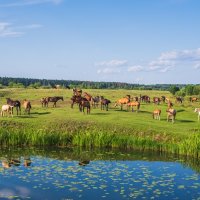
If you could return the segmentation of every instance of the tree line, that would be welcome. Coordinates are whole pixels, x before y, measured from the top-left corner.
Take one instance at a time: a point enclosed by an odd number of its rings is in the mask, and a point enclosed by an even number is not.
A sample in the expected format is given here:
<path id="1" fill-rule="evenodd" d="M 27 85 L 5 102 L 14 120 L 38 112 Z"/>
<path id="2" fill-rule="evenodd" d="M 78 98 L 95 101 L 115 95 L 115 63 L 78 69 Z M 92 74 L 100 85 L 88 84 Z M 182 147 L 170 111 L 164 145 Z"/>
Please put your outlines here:
<path id="1" fill-rule="evenodd" d="M 48 88 L 55 88 L 59 85 L 60 88 L 66 88 L 70 89 L 74 88 L 89 89 L 128 89 L 133 90 L 131 89 L 138 90 L 155 90 L 170 91 L 172 94 L 180 96 L 191 95 L 199 95 L 200 93 L 200 85 L 194 85 L 178 84 L 174 85 L 170 84 L 155 84 L 149 85 L 139 84 L 135 84 L 120 82 L 101 82 L 89 81 L 67 80 L 53 80 L 45 79 L 23 78 L 1 77 L 0 78 L 0 88 L 8 87 L 13 88 Z"/>

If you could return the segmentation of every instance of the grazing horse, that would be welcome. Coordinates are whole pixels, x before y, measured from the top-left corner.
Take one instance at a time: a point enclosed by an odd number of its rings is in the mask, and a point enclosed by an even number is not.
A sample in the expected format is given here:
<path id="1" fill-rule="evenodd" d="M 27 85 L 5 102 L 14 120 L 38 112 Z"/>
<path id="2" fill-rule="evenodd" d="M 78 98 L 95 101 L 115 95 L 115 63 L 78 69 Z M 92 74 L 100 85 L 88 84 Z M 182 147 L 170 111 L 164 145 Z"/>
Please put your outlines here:
<path id="1" fill-rule="evenodd" d="M 198 98 L 196 97 L 191 97 L 189 98 L 190 102 L 197 102 L 198 100 Z"/>
<path id="2" fill-rule="evenodd" d="M 153 103 L 159 105 L 161 100 L 159 97 L 153 97 Z"/>
<path id="3" fill-rule="evenodd" d="M 90 114 L 90 108 L 91 110 L 90 103 L 86 98 L 81 98 L 81 101 L 79 105 L 80 105 L 80 111 L 82 111 L 85 115 L 85 113 L 84 109 L 87 108 L 87 114 Z"/>
<path id="4" fill-rule="evenodd" d="M 42 107 L 47 107 L 48 105 L 48 103 L 47 98 L 49 97 L 43 97 L 45 98 L 41 98 L 40 102 L 41 102 Z"/>
<path id="5" fill-rule="evenodd" d="M 115 107 L 118 105 L 122 106 L 121 107 L 121 111 L 123 109 L 123 105 L 129 103 L 130 101 L 130 97 L 128 94 L 127 96 L 116 101 L 118 102 L 115 103 Z"/>
<path id="6" fill-rule="evenodd" d="M 108 107 L 111 102 L 110 100 L 102 98 L 101 101 L 101 110 L 104 110 L 105 107 L 107 112 L 108 111 Z"/>
<path id="7" fill-rule="evenodd" d="M 54 97 L 47 97 L 47 106 L 48 108 L 48 103 L 51 102 L 53 102 L 53 107 L 56 107 L 56 104 L 58 100 L 62 100 L 63 101 L 64 100 L 62 96 L 56 96 Z"/>
<path id="8" fill-rule="evenodd" d="M 168 122 L 170 118 L 172 121 L 172 123 L 174 123 L 176 115 L 176 110 L 172 108 L 169 108 L 166 110 L 167 114 L 167 120 Z"/>
<path id="9" fill-rule="evenodd" d="M 181 103 L 182 105 L 183 101 L 183 97 L 176 97 L 176 103 Z"/>
<path id="10" fill-rule="evenodd" d="M 160 120 L 161 110 L 160 109 L 156 109 L 154 110 L 152 116 L 153 114 L 153 119 L 155 119 Z"/>
<path id="11" fill-rule="evenodd" d="M 25 113 L 29 113 L 27 114 L 30 115 L 31 104 L 30 101 L 29 101 L 25 99 L 23 102 L 23 105 L 25 109 Z"/>
<path id="12" fill-rule="evenodd" d="M 129 110 L 131 106 L 132 110 L 132 113 L 134 111 L 133 107 L 137 107 L 137 113 L 139 110 L 140 106 L 140 102 L 134 101 L 127 103 L 127 110 Z"/>
<path id="13" fill-rule="evenodd" d="M 195 108 L 194 112 L 197 112 L 198 114 L 198 122 L 200 119 L 200 108 Z"/>
<path id="14" fill-rule="evenodd" d="M 7 102 L 8 105 L 13 106 L 12 109 L 12 114 L 13 112 L 13 107 L 16 107 L 17 114 L 18 116 L 18 111 L 20 111 L 20 116 L 21 114 L 21 105 L 20 101 L 16 100 L 11 100 L 10 98 L 6 98 Z"/>
<path id="15" fill-rule="evenodd" d="M 13 118 L 13 106 L 11 106 L 7 104 L 5 105 L 3 105 L 1 111 L 1 116 L 3 117 L 7 115 L 7 117 L 12 116 Z"/>

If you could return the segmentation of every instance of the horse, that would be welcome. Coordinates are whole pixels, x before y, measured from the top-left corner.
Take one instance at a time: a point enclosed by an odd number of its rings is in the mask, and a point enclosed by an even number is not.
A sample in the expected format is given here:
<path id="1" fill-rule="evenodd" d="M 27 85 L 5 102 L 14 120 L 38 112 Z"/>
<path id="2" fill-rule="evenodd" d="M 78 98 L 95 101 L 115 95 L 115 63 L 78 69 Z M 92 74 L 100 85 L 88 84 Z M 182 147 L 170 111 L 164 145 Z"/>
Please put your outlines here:
<path id="1" fill-rule="evenodd" d="M 190 102 L 197 102 L 198 100 L 198 98 L 196 97 L 191 97 L 189 98 Z"/>
<path id="2" fill-rule="evenodd" d="M 6 98 L 7 102 L 8 105 L 13 106 L 12 109 L 12 114 L 13 112 L 13 107 L 16 107 L 17 114 L 18 116 L 18 111 L 20 111 L 20 116 L 21 114 L 21 105 L 20 101 L 16 100 L 13 100 L 9 98 Z"/>
<path id="3" fill-rule="evenodd" d="M 108 111 L 108 107 L 111 102 L 110 100 L 106 99 L 101 99 L 101 110 L 104 110 L 105 107 L 107 112 Z"/>
<path id="4" fill-rule="evenodd" d="M 129 103 L 130 101 L 130 97 L 128 94 L 127 96 L 116 101 L 118 102 L 115 103 L 115 107 L 118 105 L 122 106 L 121 107 L 121 111 L 123 109 L 123 105 Z"/>
<path id="5" fill-rule="evenodd" d="M 154 110 L 152 116 L 153 116 L 153 120 L 154 119 L 160 120 L 161 110 L 159 109 L 155 109 L 157 110 Z"/>
<path id="6" fill-rule="evenodd" d="M 140 96 L 140 101 L 147 103 L 150 103 L 150 97 L 146 95 L 142 95 L 144 96 Z"/>
<path id="7" fill-rule="evenodd" d="M 200 108 L 195 108 L 194 112 L 197 112 L 198 114 L 198 122 L 200 119 Z"/>
<path id="8" fill-rule="evenodd" d="M 47 106 L 48 108 L 48 103 L 51 102 L 53 102 L 53 107 L 56 107 L 56 104 L 58 100 L 60 100 L 64 101 L 63 97 L 61 96 L 56 96 L 54 97 L 47 97 Z"/>
<path id="9" fill-rule="evenodd" d="M 49 97 L 43 97 L 45 98 L 41 98 L 40 102 L 41 102 L 42 107 L 47 107 L 48 105 L 48 103 L 47 98 Z"/>
<path id="10" fill-rule="evenodd" d="M 77 96 L 81 96 L 82 94 L 82 90 L 81 89 L 73 88 L 72 92 L 73 90 L 73 95 Z"/>
<path id="11" fill-rule="evenodd" d="M 30 115 L 31 104 L 30 101 L 29 101 L 25 99 L 23 102 L 23 105 L 25 109 L 25 113 L 29 113 L 27 114 Z"/>
<path id="12" fill-rule="evenodd" d="M 159 105 L 161 100 L 159 97 L 153 97 L 153 103 Z"/>
<path id="13" fill-rule="evenodd" d="M 89 101 L 93 100 L 92 99 L 92 96 L 86 92 L 84 92 L 83 95 L 83 97 L 87 99 Z"/>
<path id="14" fill-rule="evenodd" d="M 172 123 L 174 123 L 176 115 L 176 110 L 172 108 L 169 108 L 166 110 L 167 114 L 167 120 L 168 122 L 170 118 L 172 121 Z"/>
<path id="15" fill-rule="evenodd" d="M 163 103 L 165 102 L 166 98 L 165 96 L 161 96 L 161 99 Z"/>
<path id="16" fill-rule="evenodd" d="M 128 111 L 131 106 L 132 110 L 132 113 L 134 111 L 133 107 L 136 106 L 137 108 L 137 113 L 139 110 L 140 106 L 140 102 L 134 101 L 127 103 L 127 109 Z"/>
<path id="17" fill-rule="evenodd" d="M 71 98 L 71 108 L 73 108 L 74 103 L 77 103 L 79 105 L 79 109 L 81 112 L 81 104 L 80 106 L 81 100 L 84 98 L 80 96 L 73 95 Z"/>
<path id="18" fill-rule="evenodd" d="M 168 109 L 169 109 L 173 107 L 173 104 L 169 98 L 165 98 L 166 103 L 167 101 Z"/>
<path id="19" fill-rule="evenodd" d="M 183 98 L 181 97 L 176 97 L 176 103 L 181 103 L 182 105 L 183 101 Z"/>
<path id="20" fill-rule="evenodd" d="M 91 100 L 92 107 L 94 108 L 98 107 L 100 101 L 100 97 L 98 96 L 94 97 L 92 97 Z"/>
<path id="21" fill-rule="evenodd" d="M 3 105 L 1 111 L 1 116 L 3 117 L 7 115 L 7 117 L 12 116 L 13 118 L 13 106 L 11 106 L 7 104 L 5 105 Z"/>
<path id="22" fill-rule="evenodd" d="M 80 111 L 82 111 L 85 115 L 85 113 L 84 109 L 87 108 L 87 114 L 90 114 L 90 108 L 91 110 L 90 103 L 86 98 L 82 98 L 80 104 L 79 105 Z"/>

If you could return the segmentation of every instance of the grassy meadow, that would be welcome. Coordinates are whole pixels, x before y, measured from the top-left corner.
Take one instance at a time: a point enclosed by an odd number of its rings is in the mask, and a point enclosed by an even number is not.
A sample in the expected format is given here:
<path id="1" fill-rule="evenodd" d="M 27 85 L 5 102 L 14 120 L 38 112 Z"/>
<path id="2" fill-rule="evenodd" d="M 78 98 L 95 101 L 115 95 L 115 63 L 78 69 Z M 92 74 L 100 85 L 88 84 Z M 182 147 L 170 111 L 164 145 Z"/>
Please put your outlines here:
<path id="1" fill-rule="evenodd" d="M 24 110 L 22 107 L 22 115 L 16 117 L 16 110 L 14 109 L 14 118 L 0 117 L 0 142 L 1 146 L 15 145 L 20 146 L 29 145 L 44 146 L 42 145 L 57 146 L 66 146 L 103 147 L 109 147 L 132 148 L 145 150 L 150 149 L 156 151 L 165 151 L 180 154 L 191 155 L 199 157 L 200 149 L 200 122 L 197 121 L 197 113 L 194 113 L 194 107 L 200 107 L 199 102 L 191 103 L 185 98 L 183 105 L 175 103 L 175 99 L 168 91 L 150 91 L 128 90 L 99 90 L 95 89 L 89 90 L 83 90 L 83 92 L 87 92 L 93 96 L 101 95 L 108 99 L 112 102 L 109 107 L 109 111 L 102 110 L 98 108 L 91 109 L 91 115 L 81 113 L 76 104 L 72 110 L 70 99 L 72 95 L 72 90 L 60 89 L 0 89 L 0 106 L 6 103 L 6 97 L 16 100 L 20 100 L 27 99 L 31 101 L 32 107 L 30 116 L 24 114 Z M 132 96 L 147 95 L 151 97 L 159 97 L 163 95 L 171 99 L 177 112 L 176 120 L 174 124 L 166 121 L 167 117 L 166 110 L 167 106 L 164 102 L 159 105 L 141 103 L 139 113 L 135 112 L 127 111 L 125 105 L 122 112 L 119 107 L 114 107 L 114 102 L 128 94 Z M 50 103 L 48 108 L 41 108 L 40 98 L 49 96 L 64 96 L 64 101 L 58 101 L 56 109 L 52 107 L 52 103 Z M 152 112 L 156 107 L 162 110 L 160 121 L 152 118 Z"/>

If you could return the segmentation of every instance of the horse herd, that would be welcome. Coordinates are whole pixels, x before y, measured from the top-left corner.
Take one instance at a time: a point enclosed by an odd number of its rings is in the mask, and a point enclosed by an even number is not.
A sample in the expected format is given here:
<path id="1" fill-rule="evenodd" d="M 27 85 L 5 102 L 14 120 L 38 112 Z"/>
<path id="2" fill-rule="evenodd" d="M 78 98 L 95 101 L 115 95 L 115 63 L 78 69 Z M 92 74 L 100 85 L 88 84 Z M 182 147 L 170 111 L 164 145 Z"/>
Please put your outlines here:
<path id="1" fill-rule="evenodd" d="M 108 99 L 101 96 L 97 96 L 93 97 L 93 96 L 86 92 L 82 92 L 82 90 L 74 89 L 73 90 L 73 95 L 70 100 L 71 100 L 71 108 L 73 108 L 75 103 L 76 104 L 78 105 L 79 111 L 85 113 L 85 108 L 88 115 L 89 113 L 90 115 L 91 107 L 95 108 L 99 106 L 100 104 L 102 110 L 106 109 L 104 110 L 108 111 L 109 107 L 109 104 L 112 102 Z M 119 99 L 115 102 L 114 107 L 120 106 L 121 110 L 123 110 L 123 106 L 126 105 L 127 109 L 127 111 L 131 109 L 133 113 L 135 107 L 137 112 L 139 111 L 141 102 L 150 103 L 150 97 L 146 95 L 137 97 L 131 97 L 130 95 L 126 95 L 125 97 Z M 9 98 L 6 98 L 7 104 L 3 105 L 1 111 L 1 116 L 12 116 L 13 118 L 13 108 L 16 107 L 17 115 L 20 114 L 21 116 L 21 102 L 18 100 L 13 100 Z M 157 105 L 158 105 L 162 102 L 163 103 L 167 103 L 167 121 L 171 120 L 173 124 L 177 113 L 177 111 L 173 108 L 173 104 L 170 99 L 165 97 L 166 96 L 162 96 L 160 97 L 153 97 L 153 101 L 152 102 Z M 53 97 L 44 97 L 40 99 L 40 100 L 42 107 L 48 107 L 50 101 L 53 103 L 53 107 L 56 107 L 56 103 L 60 100 L 64 101 L 63 97 L 61 96 L 57 96 Z M 24 112 L 30 115 L 31 105 L 30 101 L 26 100 L 23 100 L 22 104 L 24 108 Z M 153 119 L 155 119 L 160 120 L 161 110 L 162 109 L 155 109 L 152 113 Z M 183 98 L 181 97 L 176 97 L 175 103 L 183 103 Z M 198 101 L 198 98 L 192 96 L 189 100 L 190 102 L 194 102 Z M 200 119 L 200 108 L 195 108 L 194 112 L 198 112 L 198 122 Z"/>

